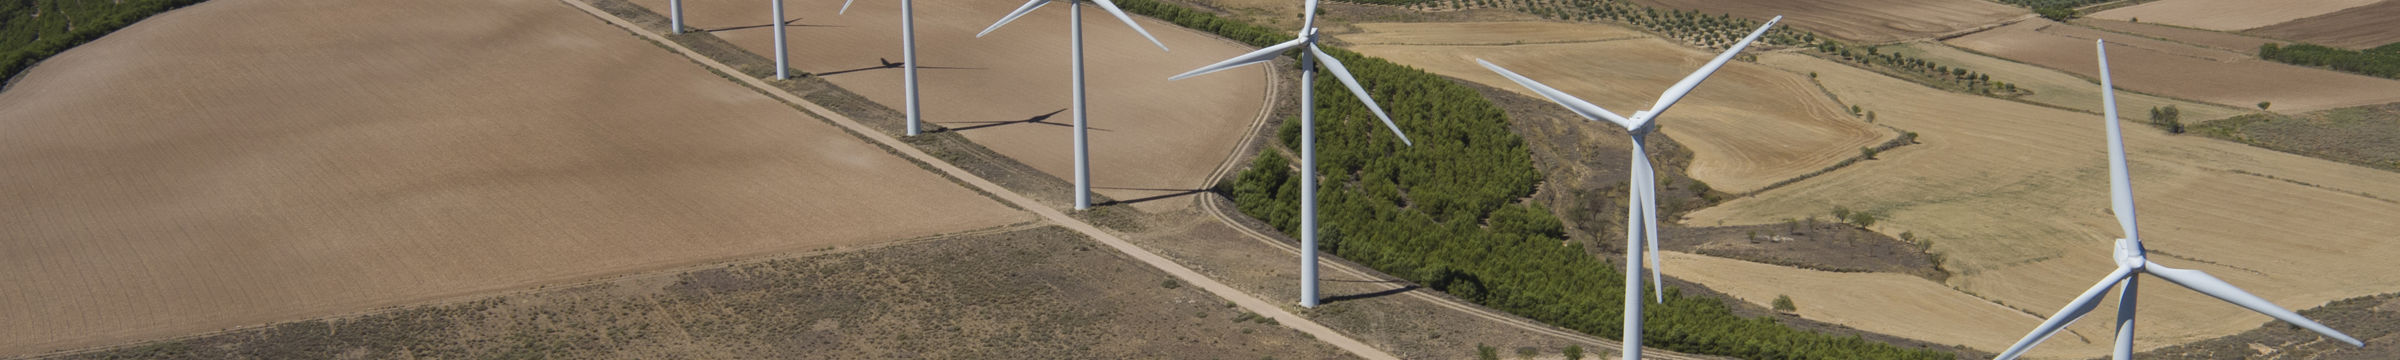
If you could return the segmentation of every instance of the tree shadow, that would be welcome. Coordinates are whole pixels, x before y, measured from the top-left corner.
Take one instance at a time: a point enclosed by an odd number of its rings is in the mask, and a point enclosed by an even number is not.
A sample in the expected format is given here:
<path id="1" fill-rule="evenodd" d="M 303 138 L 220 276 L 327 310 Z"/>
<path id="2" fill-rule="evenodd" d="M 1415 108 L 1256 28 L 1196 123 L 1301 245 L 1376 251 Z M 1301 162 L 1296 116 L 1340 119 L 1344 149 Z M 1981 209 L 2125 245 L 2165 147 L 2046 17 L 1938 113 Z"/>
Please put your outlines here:
<path id="1" fill-rule="evenodd" d="M 1073 125 L 1048 122 L 1046 120 L 1067 110 L 1064 108 L 1021 120 L 997 121 L 977 121 L 944 123 L 946 128 L 942 131 L 963 131 L 1018 124 L 1034 124 L 1065 127 L 1071 127 Z M 979 124 L 963 127 L 947 127 L 947 124 Z M 1112 131 L 1107 129 L 1095 127 L 1088 128 L 1094 131 Z"/>
<path id="2" fill-rule="evenodd" d="M 1397 288 L 1367 293 L 1333 296 L 1322 299 L 1321 303 L 1332 303 L 1356 300 L 1361 300 L 1375 298 L 1403 293 L 1422 288 L 1423 287 L 1414 284 Z"/>
<path id="3" fill-rule="evenodd" d="M 752 25 L 738 26 L 710 29 L 703 29 L 699 31 L 710 33 L 737 30 L 763 28 L 772 26 L 774 24 L 761 24 L 759 25 Z M 801 24 L 796 23 L 802 18 L 793 18 L 784 22 L 784 26 L 799 27 L 845 27 L 847 26 L 827 25 Z"/>
<path id="4" fill-rule="evenodd" d="M 905 66 L 906 62 L 893 62 L 886 59 L 879 58 L 881 65 L 851 69 L 817 73 L 815 75 L 820 77 L 872 70 L 887 69 L 897 69 Z M 918 69 L 947 70 L 980 70 L 985 68 L 966 67 L 918 66 Z"/>

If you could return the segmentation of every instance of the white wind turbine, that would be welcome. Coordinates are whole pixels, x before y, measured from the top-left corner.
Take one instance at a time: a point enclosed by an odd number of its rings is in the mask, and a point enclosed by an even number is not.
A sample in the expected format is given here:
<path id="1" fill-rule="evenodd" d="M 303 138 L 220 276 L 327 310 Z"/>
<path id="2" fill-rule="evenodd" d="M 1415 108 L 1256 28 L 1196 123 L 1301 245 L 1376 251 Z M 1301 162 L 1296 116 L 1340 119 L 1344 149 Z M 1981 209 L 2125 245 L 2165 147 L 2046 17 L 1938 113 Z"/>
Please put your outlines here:
<path id="1" fill-rule="evenodd" d="M 2116 240 L 2114 255 L 2118 268 L 2000 355 L 1996 359 L 2014 359 L 2097 307 L 2097 300 L 2112 285 L 2123 283 L 2118 300 L 2117 328 L 2113 354 L 2115 359 L 2131 359 L 2138 273 L 2147 273 L 2196 291 L 2307 329 L 2355 346 L 2364 346 L 2361 341 L 2282 308 L 2201 271 L 2169 268 L 2146 259 L 2146 250 L 2142 245 L 2138 233 L 2125 153 L 2105 55 L 2105 40 L 2096 41 L 2103 90 L 2105 122 L 2109 141 L 2112 209 L 2126 237 Z"/>
<path id="2" fill-rule="evenodd" d="M 1629 119 L 1483 60 L 1476 60 L 1483 66 L 1590 120 L 1605 120 L 1625 127 L 1632 138 L 1628 210 L 1625 293 L 1622 359 L 1640 359 L 1643 304 L 1638 301 L 1643 287 L 1639 276 L 1645 245 L 1651 255 L 1653 283 L 1661 288 L 1656 298 L 1663 303 L 1663 286 L 1656 268 L 1659 262 L 1654 170 L 1648 159 L 1644 143 L 1646 136 L 1656 130 L 1654 119 L 1697 87 L 1697 86 L 1780 20 L 1778 15 L 1699 69 L 1674 85 L 1664 93 L 1651 109 L 1635 112 Z"/>
<path id="3" fill-rule="evenodd" d="M 677 34 L 682 34 L 683 30 L 682 5 L 681 7 L 682 0 L 669 0 L 672 33 Z"/>
<path id="4" fill-rule="evenodd" d="M 789 80 L 788 68 L 789 70 L 787 44 L 786 39 L 784 9 L 783 0 L 771 0 L 772 9 L 771 13 L 774 18 L 771 24 L 772 29 L 776 64 L 775 66 L 776 80 Z"/>
<path id="5" fill-rule="evenodd" d="M 1090 208 L 1090 188 L 1086 99 L 1081 4 L 1087 1 L 1096 4 L 1151 41 L 1165 52 L 1166 47 L 1109 0 L 1067 0 L 1070 4 L 1070 24 L 1072 37 L 1073 117 L 1074 178 L 1075 188 L 1074 201 L 1076 211 Z M 979 38 L 1032 11 L 1054 0 L 1031 0 L 978 34 Z"/>
<path id="6" fill-rule="evenodd" d="M 913 27 L 913 0 L 900 0 L 900 4 L 903 51 L 903 67 L 906 121 L 905 133 L 908 137 L 920 134 L 921 111 L 917 77 L 918 63 L 916 56 Z M 855 0 L 846 0 L 838 14 L 846 14 L 846 11 Z"/>
<path id="7" fill-rule="evenodd" d="M 1314 144 L 1314 110 L 1312 85 L 1316 69 L 1311 60 L 1323 61 L 1326 68 L 1407 145 L 1414 145 L 1369 95 L 1338 59 L 1325 53 L 1316 46 L 1319 31 L 1312 25 L 1318 1 L 1308 0 L 1305 7 L 1304 24 L 1296 39 L 1271 46 L 1217 63 L 1205 66 L 1170 78 L 1176 80 L 1272 60 L 1285 51 L 1299 49 L 1304 53 L 1298 57 L 1301 63 L 1300 97 L 1301 177 L 1301 261 L 1301 306 L 1311 308 L 1319 304 L 1318 290 L 1316 231 L 1316 184 Z"/>

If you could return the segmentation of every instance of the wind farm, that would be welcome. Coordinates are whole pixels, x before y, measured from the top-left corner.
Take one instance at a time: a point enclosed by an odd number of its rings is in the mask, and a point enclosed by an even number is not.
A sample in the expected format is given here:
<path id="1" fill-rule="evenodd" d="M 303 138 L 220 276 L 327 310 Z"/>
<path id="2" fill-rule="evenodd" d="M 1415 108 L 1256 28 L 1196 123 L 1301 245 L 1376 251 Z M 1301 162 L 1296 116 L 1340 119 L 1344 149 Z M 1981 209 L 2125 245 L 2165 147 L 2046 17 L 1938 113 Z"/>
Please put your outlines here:
<path id="1" fill-rule="evenodd" d="M 2384 34 L 2357 26 L 2394 0 L 2317 1 L 2242 15 L 2208 11 L 2217 0 L 1713 3 L 1682 1 L 1375 1 L 1147 0 L 930 2 L 870 0 L 561 0 L 505 3 L 221 0 L 27 1 L 0 9 L 0 254 L 0 358 L 739 358 L 1818 359 L 2377 358 L 2400 356 L 2400 291 L 2387 234 L 2400 232 L 2400 166 L 2389 163 L 2400 110 L 2375 90 L 2400 84 L 2370 68 Z M 2311 56 L 2354 56 L 2369 62 L 2311 63 Z"/>

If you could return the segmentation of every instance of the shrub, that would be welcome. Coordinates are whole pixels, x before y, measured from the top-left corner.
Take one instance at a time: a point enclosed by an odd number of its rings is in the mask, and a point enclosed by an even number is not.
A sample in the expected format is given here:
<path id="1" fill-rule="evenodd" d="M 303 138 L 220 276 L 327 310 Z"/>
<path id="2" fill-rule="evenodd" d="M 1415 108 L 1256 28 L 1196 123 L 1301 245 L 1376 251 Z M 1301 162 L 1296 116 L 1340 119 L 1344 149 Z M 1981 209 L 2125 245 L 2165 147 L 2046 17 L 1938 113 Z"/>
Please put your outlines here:
<path id="1" fill-rule="evenodd" d="M 1796 312 L 1796 306 L 1792 300 L 1788 295 L 1780 295 L 1771 303 L 1774 310 L 1786 312 Z"/>

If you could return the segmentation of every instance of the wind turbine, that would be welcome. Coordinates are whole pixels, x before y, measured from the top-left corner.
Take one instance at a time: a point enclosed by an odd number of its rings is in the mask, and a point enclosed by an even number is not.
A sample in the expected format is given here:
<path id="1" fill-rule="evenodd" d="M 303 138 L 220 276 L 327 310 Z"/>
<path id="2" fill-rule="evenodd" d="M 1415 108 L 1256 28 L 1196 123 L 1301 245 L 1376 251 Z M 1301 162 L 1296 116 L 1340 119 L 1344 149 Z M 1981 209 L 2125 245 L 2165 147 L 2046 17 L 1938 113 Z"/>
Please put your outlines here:
<path id="1" fill-rule="evenodd" d="M 901 21 L 903 50 L 903 67 L 906 121 L 906 136 L 914 136 L 920 134 L 921 111 L 917 77 L 918 63 L 916 57 L 913 27 L 913 0 L 900 0 Z M 855 0 L 846 0 L 839 14 L 846 14 L 846 11 Z"/>
<path id="2" fill-rule="evenodd" d="M 670 13 L 672 33 L 679 34 L 683 34 L 682 0 L 670 0 Z"/>
<path id="3" fill-rule="evenodd" d="M 1637 111 L 1627 118 L 1500 67 L 1482 59 L 1476 60 L 1483 66 L 1590 120 L 1605 120 L 1626 128 L 1632 140 L 1628 210 L 1623 338 L 1622 359 L 1639 359 L 1641 351 L 1642 321 L 1642 304 L 1638 301 L 1643 288 L 1640 278 L 1643 248 L 1646 244 L 1652 265 L 1653 283 L 1661 288 L 1656 298 L 1663 304 L 1663 286 L 1656 268 L 1659 262 L 1654 170 L 1648 159 L 1644 143 L 1645 137 L 1656 130 L 1654 119 L 1697 87 L 1697 86 L 1780 20 L 1782 16 L 1777 16 L 1709 62 L 1668 89 L 1649 110 Z"/>
<path id="4" fill-rule="evenodd" d="M 1073 89 L 1073 116 L 1074 180 L 1075 186 L 1074 203 L 1076 211 L 1090 208 L 1090 189 L 1085 77 L 1081 4 L 1087 1 L 1096 4 L 1160 47 L 1164 51 L 1169 51 L 1166 47 L 1109 0 L 1067 0 L 1070 4 L 1070 16 Z M 1031 0 L 978 34 L 979 38 L 1022 16 L 1054 0 Z M 903 60 L 909 63 L 913 69 L 914 60 Z"/>
<path id="5" fill-rule="evenodd" d="M 2098 306 L 2096 301 L 2112 285 L 2123 283 L 2118 300 L 2117 329 L 2114 346 L 2114 359 L 2131 359 L 2138 273 L 2147 273 L 2196 291 L 2307 329 L 2355 346 L 2364 346 L 2361 341 L 2271 303 L 2201 271 L 2170 268 L 2148 260 L 2138 232 L 2124 149 L 2105 52 L 2105 40 L 2096 41 L 2103 92 L 2105 121 L 2109 142 L 2112 209 L 2126 237 L 2116 240 L 2114 256 L 2119 267 L 1996 358 L 2013 359 L 2050 337 Z"/>
<path id="6" fill-rule="evenodd" d="M 783 0 L 771 0 L 773 21 L 772 26 L 776 66 L 775 64 L 776 80 L 789 80 L 789 73 L 788 54 L 785 30 L 785 21 Z"/>
<path id="7" fill-rule="evenodd" d="M 1307 0 L 1303 25 L 1296 39 L 1268 47 L 1196 69 L 1170 78 L 1176 80 L 1272 60 L 1285 51 L 1300 49 L 1304 54 L 1299 56 L 1301 64 L 1300 96 L 1301 124 L 1300 129 L 1302 162 L 1301 209 L 1302 288 L 1301 303 L 1303 307 L 1313 308 L 1319 304 L 1318 291 L 1316 229 L 1316 184 L 1314 142 L 1313 78 L 1316 70 L 1311 59 L 1323 61 L 1327 69 L 1406 144 L 1414 145 L 1369 95 L 1338 59 L 1325 53 L 1316 46 L 1318 31 L 1313 24 L 1317 0 Z"/>

